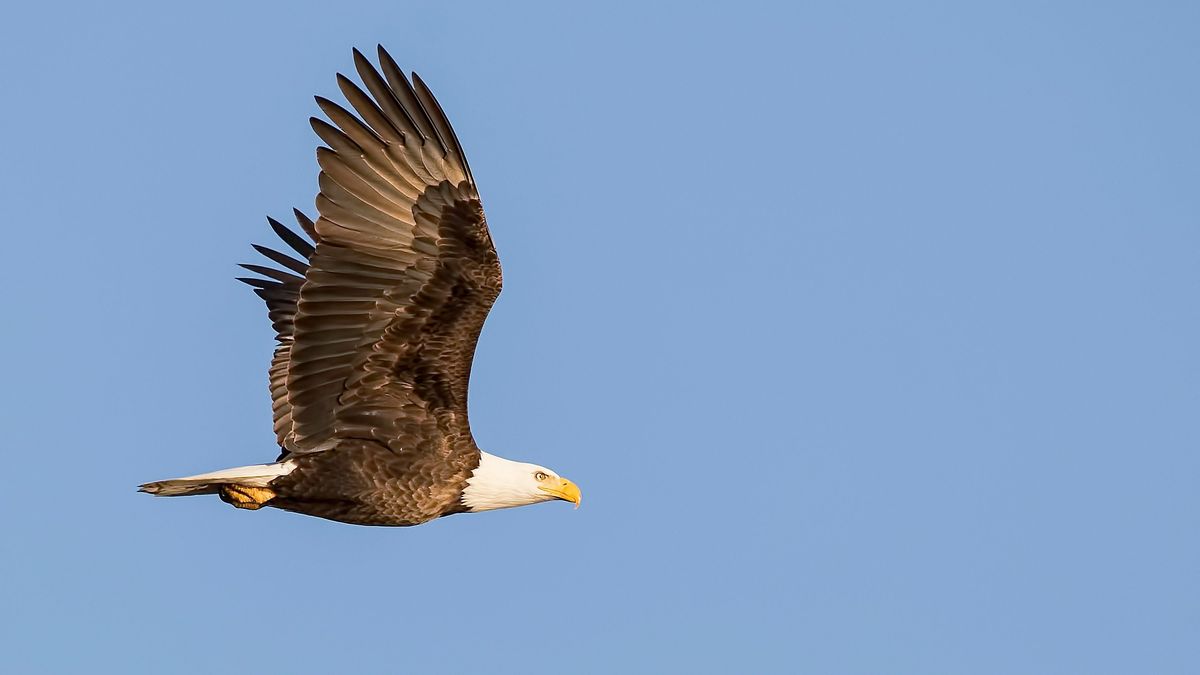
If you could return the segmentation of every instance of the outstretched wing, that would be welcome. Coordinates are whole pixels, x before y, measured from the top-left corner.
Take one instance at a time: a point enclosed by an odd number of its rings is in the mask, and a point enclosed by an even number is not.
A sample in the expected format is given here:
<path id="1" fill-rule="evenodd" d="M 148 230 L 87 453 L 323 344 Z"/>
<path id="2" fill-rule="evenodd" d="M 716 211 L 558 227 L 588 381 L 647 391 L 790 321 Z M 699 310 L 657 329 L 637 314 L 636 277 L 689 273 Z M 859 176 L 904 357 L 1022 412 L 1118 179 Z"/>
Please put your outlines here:
<path id="1" fill-rule="evenodd" d="M 291 407 L 287 397 L 286 380 L 293 337 L 294 320 L 301 287 L 308 269 L 308 260 L 314 252 L 314 247 L 302 237 L 273 218 L 268 218 L 271 227 L 284 243 L 304 259 L 299 260 L 273 249 L 254 244 L 255 250 L 288 271 L 252 264 L 241 265 L 244 269 L 263 275 L 266 279 L 244 277 L 239 279 L 255 288 L 255 293 L 267 303 L 269 317 L 276 332 L 277 345 L 269 369 L 269 383 L 277 442 L 282 448 L 289 444 L 292 434 Z M 317 237 L 313 221 L 298 210 L 293 210 L 296 220 L 305 233 L 314 241 Z"/>
<path id="2" fill-rule="evenodd" d="M 417 75 L 410 82 L 380 46 L 380 72 L 355 49 L 355 66 L 369 94 L 340 74 L 338 85 L 357 115 L 322 97 L 316 100 L 333 124 L 314 118 L 311 125 L 326 145 L 317 151 L 320 167 L 316 245 L 299 291 L 285 385 L 293 430 L 284 447 L 296 453 L 321 450 L 349 438 L 377 440 L 396 450 L 450 452 L 449 445 L 470 435 L 466 412 L 470 368 L 478 335 L 502 285 L 501 270 L 463 150 L 437 101 Z"/>

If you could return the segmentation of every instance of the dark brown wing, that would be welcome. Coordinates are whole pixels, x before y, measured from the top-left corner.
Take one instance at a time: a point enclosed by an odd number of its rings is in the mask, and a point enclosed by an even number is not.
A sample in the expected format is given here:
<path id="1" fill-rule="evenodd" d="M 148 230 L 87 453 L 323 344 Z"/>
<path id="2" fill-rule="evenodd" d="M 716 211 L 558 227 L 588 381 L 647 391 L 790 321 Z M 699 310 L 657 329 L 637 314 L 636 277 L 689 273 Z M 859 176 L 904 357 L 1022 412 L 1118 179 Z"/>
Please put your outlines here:
<path id="1" fill-rule="evenodd" d="M 268 279 L 248 278 L 238 279 L 256 288 L 254 292 L 267 303 L 269 317 L 276 332 L 277 344 L 269 370 L 269 383 L 274 420 L 274 428 L 280 447 L 288 445 L 292 435 L 291 407 L 287 396 L 286 379 L 293 339 L 294 320 L 301 286 L 308 269 L 307 261 L 315 251 L 313 245 L 274 219 L 268 218 L 269 223 L 278 236 L 304 259 L 298 260 L 272 249 L 256 245 L 255 249 L 272 261 L 291 271 L 287 271 L 251 264 L 240 265 L 245 269 L 263 275 Z M 299 210 L 294 210 L 295 217 L 303 230 L 315 241 L 317 237 L 313 222 Z"/>
<path id="2" fill-rule="evenodd" d="M 299 295 L 285 381 L 293 433 L 285 446 L 293 452 L 319 451 L 348 438 L 375 439 L 398 451 L 452 453 L 451 446 L 470 436 L 466 413 L 469 372 L 478 335 L 501 286 L 501 269 L 466 160 L 446 117 L 428 89 L 415 75 L 411 84 L 383 48 L 379 50 L 382 75 L 356 49 L 355 66 L 370 95 L 341 75 L 337 82 L 357 115 L 322 97 L 316 100 L 333 124 L 313 118 L 313 128 L 327 145 L 318 149 L 320 193 L 317 198 L 316 244 Z"/>

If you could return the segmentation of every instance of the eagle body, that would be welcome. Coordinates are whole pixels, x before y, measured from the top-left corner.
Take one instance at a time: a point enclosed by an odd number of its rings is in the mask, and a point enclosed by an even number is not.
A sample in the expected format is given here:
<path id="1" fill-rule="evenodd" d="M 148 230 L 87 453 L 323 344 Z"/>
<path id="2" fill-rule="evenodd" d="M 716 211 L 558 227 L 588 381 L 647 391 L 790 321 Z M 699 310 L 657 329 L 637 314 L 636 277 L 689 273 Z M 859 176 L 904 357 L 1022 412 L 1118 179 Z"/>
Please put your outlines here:
<path id="1" fill-rule="evenodd" d="M 143 484 L 140 490 L 162 496 L 213 494 L 238 507 L 253 510 L 267 506 L 353 524 L 402 526 L 420 524 L 445 515 L 510 507 L 558 498 L 579 504 L 579 488 L 545 467 L 508 460 L 482 452 L 475 443 L 466 414 L 471 365 L 480 331 L 502 286 L 502 273 L 475 184 L 459 141 L 436 99 L 415 73 L 410 81 L 381 46 L 378 69 L 355 49 L 355 66 L 366 90 L 340 74 L 337 82 L 354 112 L 320 96 L 316 101 L 330 121 L 312 118 L 312 126 L 325 145 L 316 150 L 320 171 L 316 221 L 296 209 L 296 222 L 307 238 L 271 218 L 270 226 L 295 255 L 257 245 L 253 248 L 280 267 L 241 265 L 261 277 L 243 278 L 265 302 L 278 341 L 268 373 L 276 437 L 282 454 L 274 462 Z"/>
<path id="2" fill-rule="evenodd" d="M 349 439 L 330 451 L 300 456 L 294 459 L 295 468 L 271 483 L 271 488 L 278 494 L 268 504 L 277 508 L 347 523 L 365 525 L 404 526 L 417 525 L 442 516 L 467 511 L 462 501 L 462 493 L 479 462 L 479 453 L 463 452 L 446 461 L 417 453 L 396 452 L 374 441 Z"/>

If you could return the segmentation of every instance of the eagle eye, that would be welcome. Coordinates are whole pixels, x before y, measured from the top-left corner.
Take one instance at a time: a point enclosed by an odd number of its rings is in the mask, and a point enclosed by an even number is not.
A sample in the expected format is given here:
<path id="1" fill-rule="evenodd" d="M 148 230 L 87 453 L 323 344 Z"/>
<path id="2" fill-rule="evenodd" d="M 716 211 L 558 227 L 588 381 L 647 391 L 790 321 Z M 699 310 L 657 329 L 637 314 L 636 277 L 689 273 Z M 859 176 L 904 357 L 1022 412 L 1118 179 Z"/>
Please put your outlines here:
<path id="1" fill-rule="evenodd" d="M 539 471 L 534 474 L 535 479 L 540 482 L 545 480 L 548 477 L 547 474 L 541 471 Z"/>

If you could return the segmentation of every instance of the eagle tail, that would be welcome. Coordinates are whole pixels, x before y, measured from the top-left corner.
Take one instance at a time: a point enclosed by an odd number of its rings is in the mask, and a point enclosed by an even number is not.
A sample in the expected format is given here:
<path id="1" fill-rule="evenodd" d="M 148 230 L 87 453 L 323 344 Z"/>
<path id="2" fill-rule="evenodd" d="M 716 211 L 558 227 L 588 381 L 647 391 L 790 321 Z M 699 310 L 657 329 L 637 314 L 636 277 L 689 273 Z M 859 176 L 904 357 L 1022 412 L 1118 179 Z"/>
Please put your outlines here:
<path id="1" fill-rule="evenodd" d="M 226 469 L 209 473 L 145 483 L 139 486 L 139 491 L 159 496 L 181 496 L 211 494 L 218 494 L 223 486 L 234 485 L 255 488 L 266 488 L 273 479 L 289 474 L 295 467 L 295 463 L 289 460 L 271 464 L 253 465 Z"/>

